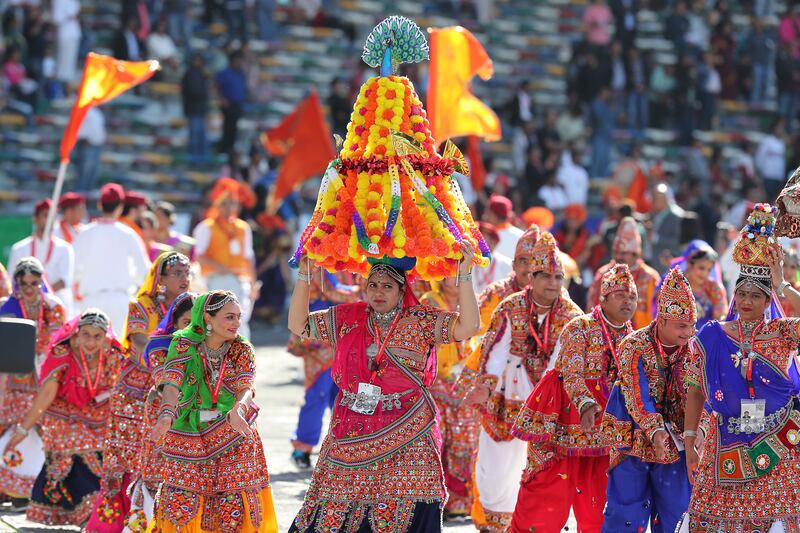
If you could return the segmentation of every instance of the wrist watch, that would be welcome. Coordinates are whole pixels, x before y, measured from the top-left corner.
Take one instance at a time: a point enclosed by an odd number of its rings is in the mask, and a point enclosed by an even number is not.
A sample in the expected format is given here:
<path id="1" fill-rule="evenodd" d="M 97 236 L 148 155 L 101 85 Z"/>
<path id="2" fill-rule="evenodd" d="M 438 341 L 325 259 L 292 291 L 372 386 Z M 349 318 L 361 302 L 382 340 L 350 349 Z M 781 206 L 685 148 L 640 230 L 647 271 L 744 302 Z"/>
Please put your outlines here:
<path id="1" fill-rule="evenodd" d="M 786 288 L 791 286 L 791 283 L 785 280 L 779 285 L 779 286 L 776 291 L 776 294 L 780 297 L 784 297 L 784 291 Z"/>

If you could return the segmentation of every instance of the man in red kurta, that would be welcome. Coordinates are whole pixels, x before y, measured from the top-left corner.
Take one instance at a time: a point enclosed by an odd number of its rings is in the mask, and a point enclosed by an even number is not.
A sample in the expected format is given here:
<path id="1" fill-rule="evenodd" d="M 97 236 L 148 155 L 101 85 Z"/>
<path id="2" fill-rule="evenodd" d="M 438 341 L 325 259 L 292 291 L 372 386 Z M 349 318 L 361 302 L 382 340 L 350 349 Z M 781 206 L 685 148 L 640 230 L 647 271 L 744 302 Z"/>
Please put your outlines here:
<path id="1" fill-rule="evenodd" d="M 602 278 L 600 289 L 600 303 L 589 313 L 573 319 L 561 332 L 553 369 L 548 371 L 529 396 L 512 430 L 518 438 L 529 441 L 528 464 L 523 476 L 510 528 L 510 532 L 558 533 L 564 526 L 573 508 L 580 532 L 599 533 L 602 525 L 609 459 L 608 452 L 598 426 L 616 375 L 617 368 L 616 357 L 618 344 L 624 336 L 632 331 L 630 320 L 636 308 L 637 292 L 634 280 L 627 265 L 614 265 Z"/>

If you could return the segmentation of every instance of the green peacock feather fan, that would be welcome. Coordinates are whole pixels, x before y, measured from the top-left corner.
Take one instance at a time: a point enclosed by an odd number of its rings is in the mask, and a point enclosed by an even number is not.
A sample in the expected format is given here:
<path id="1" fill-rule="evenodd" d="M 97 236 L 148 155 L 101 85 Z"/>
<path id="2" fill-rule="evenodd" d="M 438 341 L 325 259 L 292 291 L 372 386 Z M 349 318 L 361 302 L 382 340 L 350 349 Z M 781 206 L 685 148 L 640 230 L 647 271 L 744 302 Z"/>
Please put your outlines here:
<path id="1" fill-rule="evenodd" d="M 381 76 L 388 76 L 393 75 L 398 65 L 404 63 L 417 63 L 429 59 L 429 48 L 425 36 L 416 23 L 405 17 L 395 15 L 385 19 L 374 28 L 367 37 L 362 56 L 364 62 L 374 68 L 381 67 Z"/>

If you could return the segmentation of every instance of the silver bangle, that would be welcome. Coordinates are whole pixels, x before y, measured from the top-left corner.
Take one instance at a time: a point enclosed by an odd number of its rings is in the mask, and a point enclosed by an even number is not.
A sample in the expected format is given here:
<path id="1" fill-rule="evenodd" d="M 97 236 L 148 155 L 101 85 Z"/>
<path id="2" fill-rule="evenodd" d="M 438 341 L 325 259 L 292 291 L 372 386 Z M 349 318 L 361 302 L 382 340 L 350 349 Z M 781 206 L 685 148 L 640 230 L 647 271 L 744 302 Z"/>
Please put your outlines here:
<path id="1" fill-rule="evenodd" d="M 472 281 L 472 273 L 470 272 L 467 274 L 461 274 L 460 272 L 458 277 L 459 281 L 462 281 L 468 282 Z"/>
<path id="2" fill-rule="evenodd" d="M 776 289 L 776 293 L 779 297 L 783 297 L 785 296 L 784 292 L 786 288 L 791 286 L 791 283 L 785 280 L 779 285 L 779 286 L 777 290 Z"/>
<path id="3" fill-rule="evenodd" d="M 297 277 L 298 281 L 301 281 L 306 283 L 310 285 L 312 278 L 310 273 L 306 274 L 301 273 L 303 272 L 298 271 Z"/>
<path id="4" fill-rule="evenodd" d="M 21 423 L 18 423 L 14 425 L 13 431 L 17 434 L 24 437 L 27 437 L 29 430 L 24 428 Z"/>
<path id="5" fill-rule="evenodd" d="M 698 432 L 694 430 L 684 430 L 683 435 L 683 437 L 684 439 L 688 437 L 695 437 L 695 439 L 698 435 Z"/>

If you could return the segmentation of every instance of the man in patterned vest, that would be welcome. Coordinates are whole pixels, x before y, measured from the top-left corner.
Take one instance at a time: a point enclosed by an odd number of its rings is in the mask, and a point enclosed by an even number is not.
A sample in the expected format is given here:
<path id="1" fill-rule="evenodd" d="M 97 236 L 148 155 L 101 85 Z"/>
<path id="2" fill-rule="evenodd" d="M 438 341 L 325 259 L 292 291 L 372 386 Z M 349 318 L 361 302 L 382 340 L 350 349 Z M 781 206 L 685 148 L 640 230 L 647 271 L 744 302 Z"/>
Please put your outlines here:
<path id="1" fill-rule="evenodd" d="M 510 430 L 525 400 L 546 369 L 561 330 L 573 318 L 582 312 L 562 291 L 564 269 L 556 242 L 550 232 L 544 232 L 533 247 L 530 269 L 531 275 L 530 284 L 524 289 L 505 298 L 494 312 L 489 328 L 482 342 L 476 383 L 465 399 L 468 403 L 480 405 L 482 429 L 480 433 L 475 478 L 483 519 L 477 521 L 482 530 L 493 532 L 506 531 L 516 503 L 519 482 L 526 463 L 526 444 L 512 437 Z"/>
<path id="2" fill-rule="evenodd" d="M 611 447 L 607 491 L 607 502 L 602 533 L 646 531 L 650 522 L 651 532 L 674 532 L 682 515 L 688 507 L 691 488 L 688 479 L 683 437 L 688 381 L 686 377 L 697 348 L 693 342 L 697 311 L 692 289 L 680 268 L 676 267 L 667 273 L 659 292 L 656 318 L 647 326 L 626 337 L 620 345 L 618 377 L 608 401 L 602 424 L 602 430 Z"/>
<path id="3" fill-rule="evenodd" d="M 554 368 L 548 371 L 530 395 L 512 430 L 516 437 L 528 441 L 528 465 L 524 473 L 510 529 L 514 533 L 534 531 L 538 533 L 558 533 L 566 525 L 572 507 L 577 519 L 579 530 L 586 533 L 599 533 L 602 525 L 609 459 L 608 448 L 598 427 L 617 373 L 617 348 L 621 340 L 633 330 L 630 321 L 637 306 L 637 290 L 633 277 L 627 265 L 619 263 L 606 272 L 602 279 L 599 303 L 591 312 L 573 319 L 563 330 L 553 360 Z"/>

